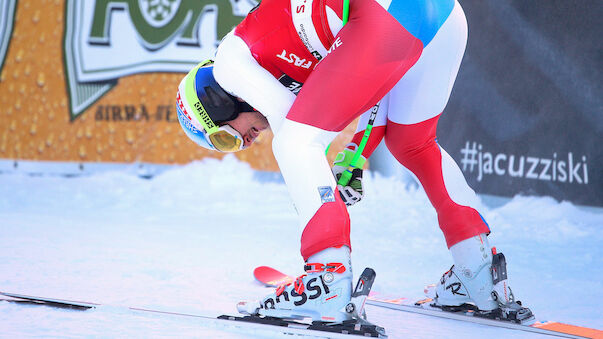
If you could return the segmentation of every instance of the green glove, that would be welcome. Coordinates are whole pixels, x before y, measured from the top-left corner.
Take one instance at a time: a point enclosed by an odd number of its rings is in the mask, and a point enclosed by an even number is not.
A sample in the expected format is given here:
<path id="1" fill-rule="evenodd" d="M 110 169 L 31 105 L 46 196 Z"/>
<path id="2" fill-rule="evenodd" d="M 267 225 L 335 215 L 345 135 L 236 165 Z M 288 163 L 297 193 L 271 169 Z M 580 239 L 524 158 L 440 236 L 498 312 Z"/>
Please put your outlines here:
<path id="1" fill-rule="evenodd" d="M 350 206 L 361 200 L 363 196 L 362 180 L 363 166 L 367 159 L 360 155 L 355 166 L 351 166 L 351 162 L 355 154 L 355 150 L 346 147 L 342 152 L 338 153 L 334 161 L 332 169 L 334 175 L 338 183 L 337 187 L 338 187 L 341 198 L 347 206 Z M 344 173 L 348 172 L 349 180 L 346 184 Z M 341 180 L 342 176 L 344 176 L 344 180 Z"/>

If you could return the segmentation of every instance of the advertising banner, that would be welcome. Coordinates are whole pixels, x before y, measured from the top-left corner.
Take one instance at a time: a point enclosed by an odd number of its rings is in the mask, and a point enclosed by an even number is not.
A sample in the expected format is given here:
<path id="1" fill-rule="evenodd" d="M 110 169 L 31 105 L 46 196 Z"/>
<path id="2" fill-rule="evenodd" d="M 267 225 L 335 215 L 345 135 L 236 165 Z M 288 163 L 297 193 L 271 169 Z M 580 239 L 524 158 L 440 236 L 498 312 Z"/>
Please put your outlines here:
<path id="1" fill-rule="evenodd" d="M 185 163 L 208 156 L 219 158 L 222 154 L 205 150 L 190 141 L 181 130 L 176 116 L 175 97 L 177 87 L 184 74 L 198 63 L 213 56 L 220 41 L 258 2 L 250 0 L 179 0 L 159 1 L 137 0 L 92 0 L 22 1 L 10 0 L 1 2 L 0 31 L 0 159 L 45 161 Z M 272 136 L 268 130 L 260 136 L 253 147 L 236 154 L 238 158 L 248 162 L 256 169 L 279 170 L 270 148 Z M 332 149 L 335 154 L 346 138 L 342 137 Z M 347 139 L 353 131 L 347 130 Z"/>
<path id="2" fill-rule="evenodd" d="M 603 53 L 601 41 L 603 2 L 596 0 L 575 1 L 557 0 L 526 1 L 466 0 L 462 2 L 469 24 L 468 48 L 448 106 L 440 121 L 438 132 L 440 143 L 457 161 L 471 186 L 479 193 L 509 196 L 517 194 L 546 195 L 584 205 L 603 206 L 603 67 Z"/>

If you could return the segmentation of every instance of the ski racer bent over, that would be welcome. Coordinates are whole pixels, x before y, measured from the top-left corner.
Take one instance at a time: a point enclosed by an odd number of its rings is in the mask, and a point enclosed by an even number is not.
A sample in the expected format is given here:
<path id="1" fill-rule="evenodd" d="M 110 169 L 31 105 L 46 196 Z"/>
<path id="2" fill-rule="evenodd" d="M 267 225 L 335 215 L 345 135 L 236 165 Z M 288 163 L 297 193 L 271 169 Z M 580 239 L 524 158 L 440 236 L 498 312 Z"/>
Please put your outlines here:
<path id="1" fill-rule="evenodd" d="M 310 317 L 316 321 L 341 322 L 352 318 L 343 308 L 349 303 L 352 291 L 350 221 L 346 206 L 362 198 L 361 175 L 363 159 L 367 159 L 382 138 L 395 158 L 418 177 L 438 215 L 438 220 L 455 264 L 432 290 L 436 305 L 447 309 L 472 305 L 480 315 L 499 317 L 518 308 L 507 285 L 506 272 L 488 242 L 489 227 L 475 208 L 477 198 L 454 161 L 436 142 L 436 129 L 438 120 L 448 101 L 467 43 L 467 23 L 462 9 L 457 0 L 349 0 L 349 21 L 344 25 L 344 0 L 263 0 L 221 43 L 216 52 L 215 62 L 205 61 L 193 69 L 180 83 L 177 96 L 178 117 L 183 129 L 192 140 L 206 148 L 223 152 L 234 152 L 249 147 L 262 130 L 269 127 L 274 131 L 273 151 L 298 213 L 301 227 L 301 254 L 306 263 L 304 275 L 258 302 L 239 303 L 240 312 L 287 318 Z M 325 149 L 340 131 L 364 112 L 354 139 L 337 158 L 332 170 L 325 157 Z M 350 164 L 375 104 L 379 107 L 373 130 L 359 162 Z M 339 177 L 346 169 L 354 172 L 349 184 L 338 187 L 333 172 Z M 504 278 L 493 278 L 492 272 L 504 273 Z M 532 316 L 526 308 L 522 314 Z"/>

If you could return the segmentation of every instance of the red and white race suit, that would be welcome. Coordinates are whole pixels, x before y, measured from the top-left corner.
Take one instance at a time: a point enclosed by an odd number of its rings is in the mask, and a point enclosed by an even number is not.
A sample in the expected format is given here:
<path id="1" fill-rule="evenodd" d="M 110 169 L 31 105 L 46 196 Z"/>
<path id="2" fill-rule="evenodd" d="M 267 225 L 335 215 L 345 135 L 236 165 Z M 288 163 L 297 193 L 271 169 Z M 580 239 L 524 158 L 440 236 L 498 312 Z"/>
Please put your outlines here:
<path id="1" fill-rule="evenodd" d="M 224 38 L 217 51 L 214 69 L 215 78 L 224 89 L 246 101 L 266 116 L 274 133 L 273 150 L 299 215 L 302 228 L 301 252 L 304 259 L 328 247 L 350 246 L 350 222 L 346 207 L 337 193 L 336 183 L 324 153 L 327 146 L 337 134 L 356 118 L 364 113 L 353 141 L 358 145 L 365 128 L 371 107 L 380 102 L 379 111 L 370 139 L 362 155 L 368 158 L 382 138 L 396 159 L 418 177 L 438 214 L 439 223 L 449 247 L 463 240 L 482 233 L 489 233 L 489 228 L 476 210 L 477 198 L 454 161 L 436 142 L 436 124 L 448 101 L 467 43 L 467 23 L 462 9 L 457 0 L 350 0 L 349 22 L 343 26 L 343 0 L 263 0 L 235 29 Z"/>

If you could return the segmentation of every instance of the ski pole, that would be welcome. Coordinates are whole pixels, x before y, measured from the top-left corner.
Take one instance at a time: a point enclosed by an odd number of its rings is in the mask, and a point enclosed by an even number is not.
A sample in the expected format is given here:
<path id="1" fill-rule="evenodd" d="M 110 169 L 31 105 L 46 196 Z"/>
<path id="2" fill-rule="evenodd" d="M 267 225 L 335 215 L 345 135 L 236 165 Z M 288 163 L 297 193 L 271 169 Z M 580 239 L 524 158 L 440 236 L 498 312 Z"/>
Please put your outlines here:
<path id="1" fill-rule="evenodd" d="M 346 186 L 349 182 L 351 178 L 354 169 L 368 141 L 378 110 L 380 102 L 378 102 L 371 110 L 371 114 L 368 121 L 367 126 L 364 133 L 360 143 L 354 155 L 350 164 L 346 170 L 342 174 L 337 183 L 339 185 Z"/>
<path id="2" fill-rule="evenodd" d="M 348 22 L 349 16 L 349 0 L 344 0 L 343 7 L 343 27 Z M 325 155 L 327 154 L 330 148 L 331 145 L 330 142 L 325 151 Z"/>
<path id="3" fill-rule="evenodd" d="M 348 22 L 349 16 L 349 0 L 344 0 L 343 7 L 343 25 L 344 25 Z"/>
<path id="4" fill-rule="evenodd" d="M 378 102 L 372 109 L 367 125 L 359 146 L 356 151 L 348 168 L 343 172 L 338 181 L 338 185 L 346 186 L 349 182 L 351 178 L 353 169 L 355 168 L 360 157 L 368 141 L 379 106 L 380 102 Z M 343 9 L 343 25 L 345 26 L 349 19 L 349 0 L 344 0 Z M 330 144 L 329 144 L 325 152 L 325 154 L 329 152 Z"/>

